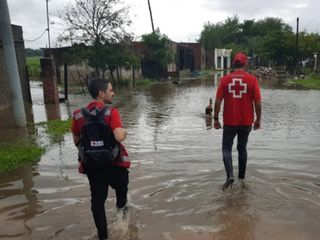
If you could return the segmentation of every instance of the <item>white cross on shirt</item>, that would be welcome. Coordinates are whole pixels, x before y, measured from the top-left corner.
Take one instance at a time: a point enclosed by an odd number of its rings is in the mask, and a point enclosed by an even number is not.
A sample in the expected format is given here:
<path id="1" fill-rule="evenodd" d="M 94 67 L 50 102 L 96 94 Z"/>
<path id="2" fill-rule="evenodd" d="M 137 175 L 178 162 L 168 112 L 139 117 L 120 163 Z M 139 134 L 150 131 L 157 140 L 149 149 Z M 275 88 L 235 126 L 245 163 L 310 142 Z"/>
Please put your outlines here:
<path id="1" fill-rule="evenodd" d="M 243 83 L 241 78 L 233 78 L 231 83 L 228 84 L 228 92 L 233 94 L 233 98 L 242 98 L 242 94 L 247 93 L 247 83 Z"/>

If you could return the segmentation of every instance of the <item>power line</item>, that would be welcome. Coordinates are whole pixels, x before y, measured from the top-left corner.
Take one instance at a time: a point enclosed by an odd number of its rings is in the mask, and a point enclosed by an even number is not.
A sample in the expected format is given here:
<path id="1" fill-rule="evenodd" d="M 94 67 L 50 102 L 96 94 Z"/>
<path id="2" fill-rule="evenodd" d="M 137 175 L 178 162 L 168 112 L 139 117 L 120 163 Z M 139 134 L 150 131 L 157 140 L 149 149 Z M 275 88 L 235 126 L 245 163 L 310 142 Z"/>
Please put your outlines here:
<path id="1" fill-rule="evenodd" d="M 47 31 L 47 29 L 45 29 L 43 33 L 38 37 L 32 40 L 23 39 L 26 41 L 29 42 L 34 42 L 40 39 Z"/>
<path id="2" fill-rule="evenodd" d="M 320 17 L 320 14 L 319 14 L 311 20 L 306 24 L 305 24 L 303 28 L 304 28 L 304 29 L 312 23 L 319 17 Z"/>

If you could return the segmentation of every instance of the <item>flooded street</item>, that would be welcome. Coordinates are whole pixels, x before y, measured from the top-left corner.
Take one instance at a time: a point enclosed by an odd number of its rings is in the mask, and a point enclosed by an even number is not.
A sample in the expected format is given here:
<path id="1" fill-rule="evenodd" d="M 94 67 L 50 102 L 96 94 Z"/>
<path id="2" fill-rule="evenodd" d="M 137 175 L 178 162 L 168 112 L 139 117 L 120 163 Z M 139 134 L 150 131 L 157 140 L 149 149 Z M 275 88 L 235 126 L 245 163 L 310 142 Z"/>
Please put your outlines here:
<path id="1" fill-rule="evenodd" d="M 124 127 L 128 129 L 128 137 L 124 143 L 128 150 L 132 163 L 130 171 L 129 198 L 131 206 L 128 219 L 118 222 L 115 210 L 115 193 L 110 189 L 107 205 L 110 239 L 115 240 L 266 240 L 272 239 L 283 240 L 307 240 L 320 239 L 320 91 L 311 91 L 262 88 L 262 129 L 252 132 L 249 137 L 246 183 L 243 187 L 236 179 L 233 189 L 222 192 L 221 187 L 225 180 L 225 174 L 221 151 L 222 131 L 207 127 L 204 112 L 210 97 L 214 99 L 217 85 L 216 81 L 202 80 L 187 80 L 177 84 L 167 83 L 155 84 L 150 87 L 133 89 L 123 88 L 115 89 L 116 96 L 114 105 L 118 107 L 123 120 Z M 0 239 L 91 239 L 95 229 L 90 209 L 90 194 L 86 176 L 77 173 L 77 153 L 72 141 L 71 134 L 67 134 L 58 142 L 53 142 L 45 135 L 39 133 L 41 143 L 45 143 L 48 147 L 46 152 L 37 164 L 23 167 L 0 177 Z M 34 82 L 32 86 L 34 121 L 38 122 L 56 118 L 67 119 L 75 108 L 85 105 L 90 99 L 89 95 L 69 95 L 69 104 L 61 103 L 59 109 L 53 106 L 44 107 L 41 88 Z M 238 170 L 237 153 L 234 148 L 233 161 L 236 175 Z"/>

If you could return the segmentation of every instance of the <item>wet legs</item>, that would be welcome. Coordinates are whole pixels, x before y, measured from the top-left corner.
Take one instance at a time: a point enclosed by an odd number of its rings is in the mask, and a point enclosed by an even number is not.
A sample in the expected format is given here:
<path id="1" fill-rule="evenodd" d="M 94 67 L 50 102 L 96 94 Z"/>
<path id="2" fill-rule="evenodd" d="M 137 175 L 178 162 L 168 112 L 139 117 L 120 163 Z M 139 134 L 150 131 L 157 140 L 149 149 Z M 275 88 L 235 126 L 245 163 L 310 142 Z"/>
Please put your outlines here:
<path id="1" fill-rule="evenodd" d="M 238 156 L 238 161 L 239 167 L 238 178 L 240 179 L 244 179 L 245 177 L 247 161 L 247 145 L 249 134 L 251 130 L 251 126 L 249 127 L 239 127 L 238 132 L 237 130 L 238 140 L 237 144 Z"/>
<path id="2" fill-rule="evenodd" d="M 107 220 L 105 210 L 105 205 L 104 205 L 108 195 L 108 185 L 102 176 L 90 175 L 88 175 L 89 183 L 90 183 L 91 197 L 91 209 L 96 227 L 98 231 L 98 234 L 99 240 L 107 239 L 108 238 L 107 227 Z"/>
<path id="3" fill-rule="evenodd" d="M 222 149 L 223 155 L 223 160 L 227 176 L 227 180 L 223 186 L 223 190 L 227 189 L 227 188 L 233 184 L 234 180 L 233 170 L 232 157 L 232 151 L 233 141 L 236 135 L 236 130 L 234 127 L 224 126 L 223 129 Z"/>

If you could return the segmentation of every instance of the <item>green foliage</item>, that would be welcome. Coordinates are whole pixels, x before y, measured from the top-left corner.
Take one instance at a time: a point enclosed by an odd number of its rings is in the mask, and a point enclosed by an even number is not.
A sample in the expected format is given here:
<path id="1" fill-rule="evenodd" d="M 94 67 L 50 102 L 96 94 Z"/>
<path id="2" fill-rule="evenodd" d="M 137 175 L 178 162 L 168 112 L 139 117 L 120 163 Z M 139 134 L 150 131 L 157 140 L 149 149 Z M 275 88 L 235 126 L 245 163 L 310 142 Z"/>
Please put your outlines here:
<path id="1" fill-rule="evenodd" d="M 60 41 L 67 41 L 71 40 L 74 44 L 69 59 L 74 63 L 79 63 L 85 61 L 95 69 L 95 74 L 103 78 L 105 73 L 108 69 L 115 84 L 113 71 L 120 67 L 124 67 L 135 66 L 139 60 L 128 50 L 127 46 L 131 41 L 131 35 L 127 33 L 124 29 L 132 23 L 128 16 L 128 7 L 120 0 L 101 0 L 97 1 L 87 0 L 75 0 L 73 4 L 68 5 L 64 12 L 59 16 L 63 21 L 66 28 L 64 33 L 59 38 Z"/>
<path id="2" fill-rule="evenodd" d="M 304 88 L 313 89 L 319 89 L 320 91 L 320 76 L 314 73 L 311 74 L 304 78 L 292 79 L 289 80 L 289 84 L 297 84 L 303 86 Z"/>
<path id="3" fill-rule="evenodd" d="M 121 68 L 130 69 L 132 66 L 136 68 L 140 66 L 140 56 L 133 52 L 131 45 L 131 38 L 125 38 L 118 42 L 112 42 L 114 43 L 105 42 L 103 45 L 101 42 L 97 42 L 93 45 L 89 46 L 85 46 L 84 44 L 74 44 L 69 58 L 72 62 L 77 64 L 87 60 L 88 65 L 96 69 L 102 77 L 106 77 L 105 76 L 106 71 L 110 71 L 111 76 L 114 84 L 116 83 L 114 77 L 114 72 L 117 68 Z M 118 83 L 122 81 L 121 79 L 117 79 Z"/>
<path id="4" fill-rule="evenodd" d="M 173 61 L 174 56 L 171 50 L 170 41 L 166 35 L 162 35 L 158 29 L 156 32 L 148 34 L 142 35 L 142 41 L 144 45 L 143 57 L 143 65 L 145 66 L 145 70 L 144 75 L 151 78 L 160 78 L 165 75 L 167 65 Z"/>
<path id="5" fill-rule="evenodd" d="M 35 56 L 31 57 L 27 57 L 27 65 L 29 77 L 31 79 L 36 79 L 38 80 L 40 76 L 40 70 L 41 72 L 40 65 L 40 56 Z"/>
<path id="6" fill-rule="evenodd" d="M 67 119 L 69 120 L 51 120 L 47 122 L 42 122 L 37 124 L 40 125 L 45 126 L 48 133 L 51 137 L 54 140 L 58 140 L 62 138 L 64 134 L 70 131 L 71 121 L 71 119 Z"/>
<path id="7" fill-rule="evenodd" d="M 156 31 L 156 32 L 148 34 L 142 35 L 142 40 L 144 44 L 146 47 L 144 54 L 144 59 L 147 61 L 154 62 L 158 64 L 163 67 L 170 63 L 172 60 L 172 55 L 169 47 L 169 43 L 170 41 L 166 35 L 160 33 L 160 31 Z"/>
<path id="8" fill-rule="evenodd" d="M 238 16 L 228 17 L 224 22 L 219 22 L 215 24 L 213 24 L 209 22 L 205 24 L 200 36 L 200 42 L 205 48 L 210 50 L 214 50 L 214 48 L 222 48 L 226 45 L 231 43 L 240 44 L 242 40 L 241 29 L 241 25 L 240 25 Z"/>
<path id="9" fill-rule="evenodd" d="M 30 141 L 19 141 L 15 142 L 9 143 L 4 143 L 0 144 L 0 173 L 6 172 L 14 169 L 26 163 L 30 162 L 34 162 L 38 161 L 40 157 L 44 152 L 45 150 L 37 145 Z"/>
<path id="10" fill-rule="evenodd" d="M 121 86 L 129 86 L 129 85 L 131 81 L 130 79 L 121 79 L 118 81 L 118 85 Z"/>
<path id="11" fill-rule="evenodd" d="M 233 49 L 233 54 L 239 51 L 244 51 L 250 56 L 258 56 L 263 65 L 266 65 L 270 63 L 273 65 L 293 65 L 293 61 L 296 56 L 296 35 L 288 24 L 284 23 L 282 19 L 270 17 L 256 21 L 254 19 L 245 20 L 241 23 L 236 15 L 228 18 L 224 21 L 213 24 L 209 22 L 204 25 L 199 42 L 207 49 L 212 50 L 215 48 L 229 48 Z M 304 32 L 300 32 L 299 37 L 299 51 L 298 55 L 299 59 L 303 59 L 312 58 L 315 52 L 319 54 L 320 44 L 320 37 L 318 33 L 313 33 L 309 34 Z"/>
<path id="12" fill-rule="evenodd" d="M 314 53 L 317 53 L 319 57 L 320 43 L 320 35 L 317 33 L 311 33 L 309 34 L 305 32 L 301 32 L 299 35 L 299 56 L 302 58 L 313 58 Z"/>
<path id="13" fill-rule="evenodd" d="M 155 81 L 156 80 L 145 78 L 147 79 L 136 80 L 136 85 L 139 86 L 148 86 L 152 85 Z"/>
<path id="14" fill-rule="evenodd" d="M 260 53 L 264 54 L 268 53 L 267 58 L 269 60 L 273 60 L 274 64 L 277 65 L 281 65 L 285 64 L 287 57 L 293 57 L 295 52 L 295 46 L 294 35 L 290 33 L 286 32 L 282 32 L 278 31 L 280 32 L 271 32 L 266 35 L 262 38 L 262 48 L 260 51 Z"/>
<path id="15" fill-rule="evenodd" d="M 27 48 L 25 49 L 26 55 L 26 57 L 34 57 L 43 56 L 44 54 L 42 49 L 35 49 Z"/>
<path id="16" fill-rule="evenodd" d="M 271 17 L 267 17 L 267 18 L 260 20 L 255 23 L 253 23 L 251 31 L 251 36 L 264 36 L 270 33 L 275 32 L 292 32 L 292 28 L 287 24 L 284 23 L 282 19 L 278 18 Z"/>
<path id="17" fill-rule="evenodd" d="M 44 152 L 45 148 L 39 146 L 34 142 L 33 137 L 29 139 L 22 141 L 17 141 L 6 143 L 0 143 L 0 173 L 12 170 L 27 163 L 32 163 L 38 161 L 40 157 Z M 70 131 L 71 119 L 66 120 L 53 120 L 46 122 L 42 122 L 35 125 L 44 127 L 50 138 L 55 142 L 62 141 L 64 134 Z"/>
<path id="18" fill-rule="evenodd" d="M 124 29 L 125 27 L 130 25 L 131 21 L 128 16 L 128 7 L 124 5 L 121 0 L 100 0 L 96 1 L 88 0 L 75 0 L 67 6 L 59 16 L 64 23 L 65 31 L 60 35 L 59 40 L 62 41 L 68 41 L 70 40 L 74 42 L 80 41 L 90 45 L 94 45 L 98 42 L 100 43 L 117 41 L 127 34 Z"/>

